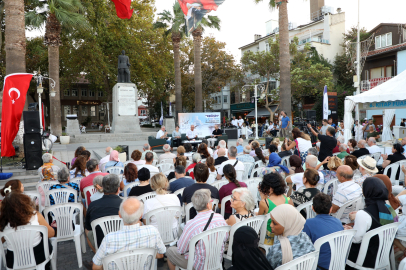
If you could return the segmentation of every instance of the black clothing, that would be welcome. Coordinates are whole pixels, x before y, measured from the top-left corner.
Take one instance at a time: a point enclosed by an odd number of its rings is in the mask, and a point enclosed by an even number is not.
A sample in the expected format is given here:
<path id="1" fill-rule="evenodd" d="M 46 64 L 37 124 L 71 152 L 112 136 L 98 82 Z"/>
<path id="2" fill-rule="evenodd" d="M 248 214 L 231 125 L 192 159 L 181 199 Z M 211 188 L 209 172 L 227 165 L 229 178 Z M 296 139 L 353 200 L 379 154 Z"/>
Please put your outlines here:
<path id="1" fill-rule="evenodd" d="M 277 154 L 282 158 L 287 156 L 291 156 L 292 154 L 292 152 L 287 150 L 285 151 L 283 151 Z"/>
<path id="2" fill-rule="evenodd" d="M 321 143 L 320 146 L 320 150 L 319 154 L 318 159 L 320 162 L 323 162 L 325 158 L 329 156 L 333 156 L 333 149 L 337 146 L 337 142 L 336 138 L 330 136 L 318 134 L 318 139 L 319 139 Z"/>
<path id="3" fill-rule="evenodd" d="M 118 215 L 119 208 L 123 200 L 117 195 L 104 195 L 103 197 L 95 201 L 91 202 L 87 210 L 86 218 L 85 223 L 85 227 L 88 231 L 92 231 L 91 222 L 99 218 L 107 216 Z M 99 247 L 104 237 L 102 230 L 98 227 L 96 227 L 96 236 L 98 245 Z"/>
<path id="4" fill-rule="evenodd" d="M 174 177 L 175 179 L 175 172 L 170 172 L 167 178 L 169 180 L 173 179 Z M 186 172 L 186 176 L 189 176 L 189 172 Z"/>
<path id="5" fill-rule="evenodd" d="M 222 135 L 222 130 L 220 129 L 216 129 L 218 130 L 213 130 L 212 135 Z"/>
<path id="6" fill-rule="evenodd" d="M 356 156 L 358 158 L 364 155 L 365 155 L 369 154 L 369 150 L 365 148 L 361 148 L 359 149 L 354 151 L 350 154 Z"/>
<path id="7" fill-rule="evenodd" d="M 405 122 L 401 122 L 400 125 L 401 126 L 405 127 Z"/>
<path id="8" fill-rule="evenodd" d="M 402 160 L 406 159 L 404 155 L 400 153 L 396 152 L 393 154 L 388 156 L 387 160 L 391 161 L 390 164 L 392 164 Z M 400 171 L 401 170 L 400 167 L 396 173 L 395 171 L 396 175 L 396 179 L 399 179 Z M 387 175 L 389 178 L 391 177 L 392 169 L 389 169 Z M 384 168 L 382 171 L 383 172 Z"/>
<path id="9" fill-rule="evenodd" d="M 192 197 L 196 190 L 203 189 L 209 189 L 211 192 L 211 198 L 215 199 L 219 199 L 219 192 L 217 188 L 209 184 L 204 183 L 196 183 L 192 185 L 187 187 L 183 190 L 182 199 L 184 203 L 190 203 Z M 191 207 L 190 214 L 190 219 L 193 219 L 197 214 L 195 209 Z"/>
<path id="10" fill-rule="evenodd" d="M 146 193 L 153 192 L 153 191 L 150 184 L 149 185 L 143 186 L 136 186 L 132 188 L 129 194 L 129 196 L 140 196 Z"/>
<path id="11" fill-rule="evenodd" d="M 214 166 L 215 166 L 219 165 L 225 161 L 229 160 L 228 159 L 227 157 L 223 156 L 221 157 L 217 157 L 219 158 L 215 159 L 215 163 Z"/>

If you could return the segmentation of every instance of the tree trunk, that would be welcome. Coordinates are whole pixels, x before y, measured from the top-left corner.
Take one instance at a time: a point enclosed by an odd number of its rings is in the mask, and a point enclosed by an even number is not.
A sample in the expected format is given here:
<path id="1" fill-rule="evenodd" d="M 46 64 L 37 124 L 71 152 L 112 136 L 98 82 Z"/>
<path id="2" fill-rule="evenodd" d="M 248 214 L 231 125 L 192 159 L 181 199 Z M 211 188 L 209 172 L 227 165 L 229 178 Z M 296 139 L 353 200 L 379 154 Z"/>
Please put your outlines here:
<path id="1" fill-rule="evenodd" d="M 199 27 L 197 29 L 192 32 L 193 36 L 194 46 L 194 68 L 195 90 L 195 112 L 202 112 L 203 110 L 203 106 L 202 85 L 201 62 L 201 47 L 202 33 L 202 29 L 203 28 Z"/>
<path id="2" fill-rule="evenodd" d="M 172 37 L 174 56 L 175 79 L 175 100 L 176 108 L 175 117 L 177 120 L 178 114 L 183 112 L 182 105 L 182 96 L 181 81 L 180 60 L 180 40 L 181 36 L 180 33 L 172 33 Z"/>
<path id="3" fill-rule="evenodd" d="M 280 106 L 281 110 L 285 111 L 287 116 L 291 117 L 291 83 L 290 64 L 289 41 L 288 17 L 287 6 L 287 0 L 283 0 L 279 6 L 279 26 L 280 48 Z"/>
<path id="4" fill-rule="evenodd" d="M 59 46 L 53 46 L 49 45 L 48 48 L 49 70 L 49 77 L 53 79 L 56 83 L 54 89 L 56 93 L 55 97 L 50 97 L 50 116 L 51 128 L 53 135 L 58 136 L 62 136 L 61 113 L 62 108 L 61 107 L 60 96 L 59 73 Z"/>
<path id="5" fill-rule="evenodd" d="M 13 73 L 26 73 L 26 62 L 25 58 L 26 54 L 25 21 L 24 8 L 24 0 L 4 0 L 5 18 L 5 42 L 6 64 L 6 75 Z M 3 94 L 1 91 L 0 96 L 0 118 L 1 116 L 1 107 Z M 28 109 L 27 101 L 24 108 Z"/>

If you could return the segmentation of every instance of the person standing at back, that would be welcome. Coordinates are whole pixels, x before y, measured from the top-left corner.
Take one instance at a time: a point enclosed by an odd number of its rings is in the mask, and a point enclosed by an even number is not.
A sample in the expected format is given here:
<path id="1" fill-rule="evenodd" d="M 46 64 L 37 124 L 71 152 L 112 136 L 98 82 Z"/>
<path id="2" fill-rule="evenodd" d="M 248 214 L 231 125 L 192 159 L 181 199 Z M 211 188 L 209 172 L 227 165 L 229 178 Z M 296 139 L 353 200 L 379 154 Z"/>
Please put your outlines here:
<path id="1" fill-rule="evenodd" d="M 331 125 L 328 124 L 328 120 L 327 119 L 323 119 L 322 122 L 322 126 L 320 130 L 320 132 L 322 135 L 326 135 L 327 128 Z"/>
<path id="2" fill-rule="evenodd" d="M 286 114 L 284 111 L 281 111 L 282 118 L 281 121 L 281 131 L 282 137 L 286 137 L 285 138 L 289 136 L 289 133 L 290 119 Z"/>
<path id="3" fill-rule="evenodd" d="M 328 127 L 325 135 L 318 134 L 317 132 L 313 130 L 312 126 L 309 123 L 307 126 L 314 136 L 317 136 L 321 143 L 320 146 L 320 151 L 318 157 L 319 162 L 323 162 L 327 157 L 332 156 L 333 156 L 333 150 L 336 146 L 337 145 L 337 141 L 335 137 L 335 129 L 332 127 Z M 324 168 L 327 169 L 327 164 L 323 164 Z"/>

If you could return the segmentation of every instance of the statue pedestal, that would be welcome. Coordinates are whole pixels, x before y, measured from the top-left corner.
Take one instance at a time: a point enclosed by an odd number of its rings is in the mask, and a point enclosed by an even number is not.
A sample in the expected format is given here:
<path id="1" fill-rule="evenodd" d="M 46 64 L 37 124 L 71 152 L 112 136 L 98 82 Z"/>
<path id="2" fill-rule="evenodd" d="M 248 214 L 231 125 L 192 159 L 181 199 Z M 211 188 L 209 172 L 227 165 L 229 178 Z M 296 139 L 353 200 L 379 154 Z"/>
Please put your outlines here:
<path id="1" fill-rule="evenodd" d="M 136 85 L 132 83 L 117 83 L 113 88 L 113 100 L 112 104 L 113 110 L 112 132 L 117 133 L 134 133 L 141 132 L 141 129 L 139 123 L 137 102 L 138 98 L 138 94 Z"/>
<path id="2" fill-rule="evenodd" d="M 67 119 L 67 125 L 66 132 L 69 136 L 73 136 L 80 135 L 81 133 L 80 131 L 78 119 Z"/>
<path id="3" fill-rule="evenodd" d="M 174 118 L 164 118 L 164 119 L 163 123 L 165 127 L 167 132 L 169 133 L 167 134 L 172 134 L 172 133 L 175 129 L 175 122 Z"/>

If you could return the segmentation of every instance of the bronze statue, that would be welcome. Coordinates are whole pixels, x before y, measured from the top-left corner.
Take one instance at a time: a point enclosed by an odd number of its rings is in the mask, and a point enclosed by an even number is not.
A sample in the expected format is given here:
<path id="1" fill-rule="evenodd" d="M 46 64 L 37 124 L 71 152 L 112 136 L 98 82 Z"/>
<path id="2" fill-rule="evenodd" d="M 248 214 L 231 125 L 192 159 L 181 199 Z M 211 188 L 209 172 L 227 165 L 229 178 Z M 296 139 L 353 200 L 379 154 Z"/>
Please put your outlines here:
<path id="1" fill-rule="evenodd" d="M 129 57 L 125 55 L 125 51 L 123 49 L 122 51 L 122 55 L 119 55 L 118 58 L 118 83 L 130 83 L 130 72 L 129 68 L 130 64 L 129 61 Z"/>

